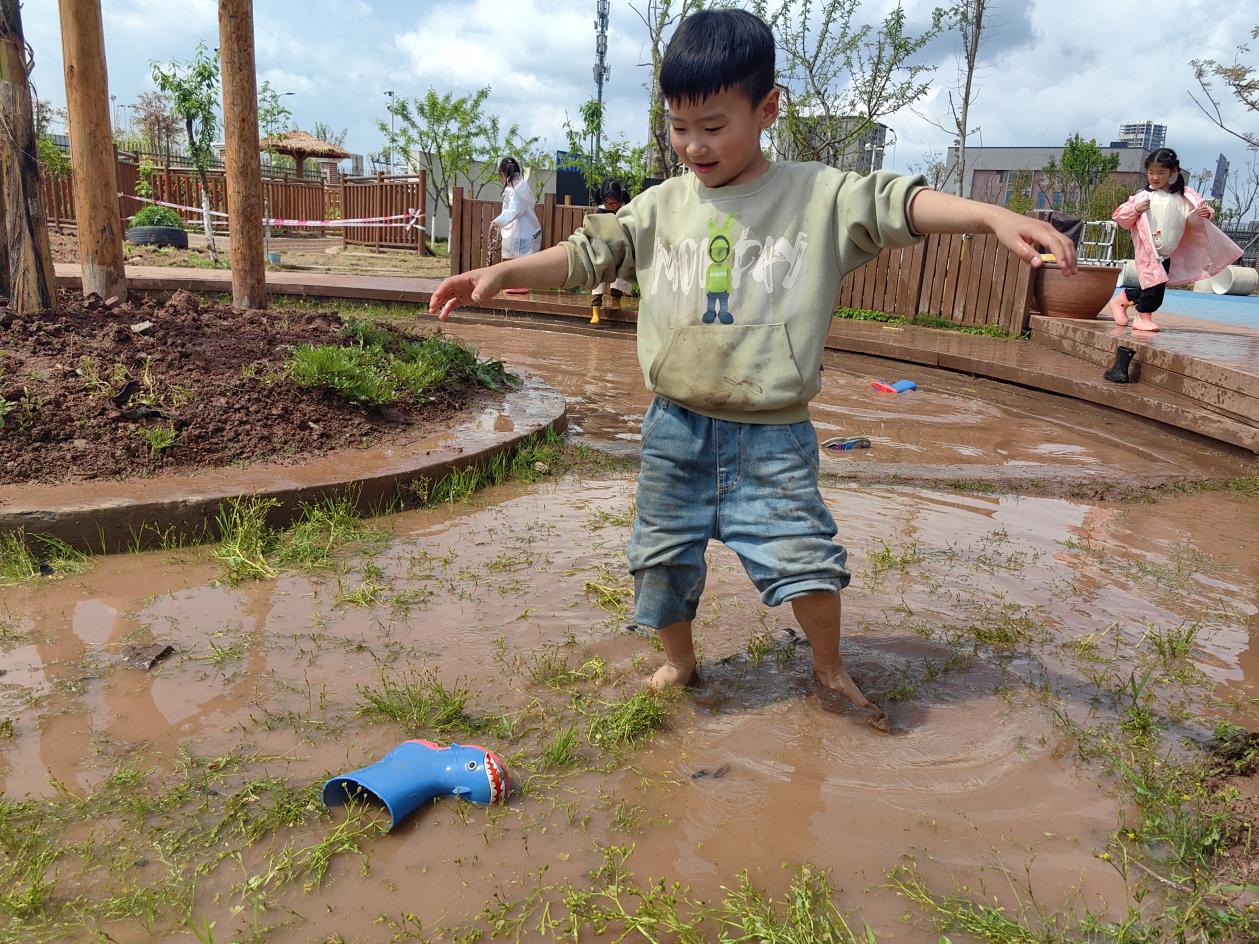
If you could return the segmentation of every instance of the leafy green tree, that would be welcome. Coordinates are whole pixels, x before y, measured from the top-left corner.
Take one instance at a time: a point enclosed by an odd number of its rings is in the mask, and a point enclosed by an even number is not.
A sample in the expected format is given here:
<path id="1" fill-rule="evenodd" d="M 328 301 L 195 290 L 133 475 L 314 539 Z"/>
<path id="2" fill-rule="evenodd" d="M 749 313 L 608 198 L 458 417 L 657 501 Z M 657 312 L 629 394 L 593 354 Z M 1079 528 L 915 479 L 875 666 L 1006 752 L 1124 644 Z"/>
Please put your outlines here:
<path id="1" fill-rule="evenodd" d="M 631 2 L 630 7 L 642 21 L 648 32 L 650 52 L 650 78 L 645 86 L 649 99 L 647 161 L 649 172 L 646 176 L 668 177 L 677 171 L 678 160 L 671 146 L 665 103 L 659 82 L 660 72 L 668 37 L 676 26 L 684 17 L 705 7 L 705 0 L 647 0 L 637 5 Z"/>
<path id="2" fill-rule="evenodd" d="M 1259 149 L 1259 126 L 1248 130 L 1234 128 L 1231 121 L 1225 117 L 1222 106 L 1214 89 L 1214 83 L 1218 79 L 1244 109 L 1252 114 L 1248 120 L 1259 122 L 1259 67 L 1243 61 L 1243 57 L 1251 53 L 1250 46 L 1244 43 L 1237 46 L 1234 61 L 1231 65 L 1208 59 L 1191 60 L 1192 65 L 1203 96 L 1206 100 L 1205 104 L 1191 94 L 1191 98 L 1211 121 L 1223 130 L 1246 143 L 1250 149 Z M 1251 30 L 1251 39 L 1259 39 L 1259 25 Z"/>
<path id="3" fill-rule="evenodd" d="M 486 86 L 468 95 L 458 97 L 451 92 L 440 94 L 431 86 L 423 96 L 411 98 L 396 96 L 389 102 L 388 111 L 395 119 L 394 130 L 386 120 L 377 120 L 377 127 L 386 140 L 389 153 L 400 156 L 412 174 L 426 169 L 430 205 L 451 208 L 451 191 L 461 178 L 469 182 L 478 150 L 478 139 L 483 122 L 482 112 L 491 90 Z"/>
<path id="4" fill-rule="evenodd" d="M 564 126 L 568 144 L 569 159 L 566 168 L 579 171 L 588 190 L 595 193 L 605 179 L 613 178 L 619 180 L 633 197 L 642 190 L 647 177 L 651 176 L 656 156 L 651 145 L 634 145 L 622 135 L 603 144 L 598 161 L 594 160 L 590 148 L 596 134 L 601 135 L 604 124 L 604 107 L 594 98 L 584 103 L 580 109 L 581 125 L 575 125 L 567 118 Z"/>
<path id="5" fill-rule="evenodd" d="M 332 126 L 320 121 L 315 123 L 311 133 L 316 138 L 339 147 L 343 146 L 348 134 L 348 129 L 344 128 L 338 132 L 333 130 Z"/>
<path id="6" fill-rule="evenodd" d="M 280 96 L 268 81 L 264 81 L 257 91 L 257 117 L 260 133 L 263 139 L 272 139 L 288 131 L 292 113 L 282 102 Z M 269 165 L 273 168 L 282 168 L 295 167 L 295 162 L 286 155 L 281 155 L 275 150 L 274 141 L 270 141 L 266 150 Z"/>
<path id="7" fill-rule="evenodd" d="M 33 97 L 32 106 L 37 152 L 37 159 L 41 173 L 55 180 L 67 177 L 72 170 L 68 154 L 56 143 L 51 134 L 51 130 L 55 123 L 64 123 L 66 119 L 66 109 L 56 107 L 49 101 Z"/>
<path id="8" fill-rule="evenodd" d="M 1065 143 L 1061 160 L 1050 160 L 1042 170 L 1042 187 L 1047 188 L 1049 193 L 1062 192 L 1063 198 L 1062 209 L 1066 212 L 1078 213 L 1088 210 L 1093 193 L 1099 185 L 1118 170 L 1120 158 L 1118 154 L 1105 154 L 1094 139 L 1085 140 L 1077 133 L 1070 136 Z M 1109 210 L 1103 218 L 1109 218 Z"/>
<path id="9" fill-rule="evenodd" d="M 171 97 L 161 92 L 147 92 L 138 96 L 131 108 L 132 119 L 131 124 L 137 131 L 143 148 L 159 154 L 170 156 L 174 139 L 181 129 L 183 122 L 179 115 L 175 114 Z"/>
<path id="10" fill-rule="evenodd" d="M 172 61 L 164 65 L 155 62 L 151 64 L 153 80 L 158 89 L 171 97 L 173 110 L 184 122 L 190 154 L 200 179 L 204 229 L 211 258 L 217 262 L 218 257 L 211 225 L 207 171 L 214 158 L 212 146 L 218 124 L 217 111 L 220 83 L 220 65 L 217 50 L 211 53 L 203 43 L 198 43 L 192 60 L 187 63 Z"/>
<path id="11" fill-rule="evenodd" d="M 504 130 L 499 116 L 488 113 L 474 133 L 474 160 L 479 166 L 479 172 L 470 180 L 473 197 L 478 199 L 486 186 L 499 183 L 498 164 L 504 156 L 515 156 L 523 168 L 531 168 L 535 173 L 530 176 L 531 185 L 535 193 L 535 200 L 540 194 L 540 190 L 545 184 L 545 176 L 539 172 L 553 168 L 553 161 L 540 146 L 540 137 L 525 137 L 514 123 Z"/>
<path id="12" fill-rule="evenodd" d="M 1007 191 L 1011 195 L 1005 203 L 1006 208 L 1018 214 L 1026 214 L 1034 208 L 1034 203 L 1031 195 L 1032 181 L 1032 173 L 1027 170 L 1017 170 L 1012 172 Z"/>
<path id="13" fill-rule="evenodd" d="M 748 7 L 772 27 L 779 51 L 778 81 L 784 90 L 780 120 L 769 135 L 774 152 L 782 157 L 835 163 L 869 132 L 871 127 L 885 117 L 920 100 L 929 90 L 934 67 L 915 63 L 914 58 L 941 32 L 945 11 L 933 10 L 931 25 L 920 35 L 908 34 L 906 14 L 899 5 L 876 24 L 856 22 L 861 0 L 751 0 Z"/>

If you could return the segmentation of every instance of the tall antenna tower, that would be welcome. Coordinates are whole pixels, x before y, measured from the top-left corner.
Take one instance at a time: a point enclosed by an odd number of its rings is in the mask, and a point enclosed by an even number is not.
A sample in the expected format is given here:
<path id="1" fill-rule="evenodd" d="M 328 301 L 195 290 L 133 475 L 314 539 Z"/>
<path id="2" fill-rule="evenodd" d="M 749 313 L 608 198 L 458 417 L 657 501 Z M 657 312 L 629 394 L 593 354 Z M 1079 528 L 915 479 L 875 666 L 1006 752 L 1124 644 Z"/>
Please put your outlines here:
<path id="1" fill-rule="evenodd" d="M 607 52 L 607 36 L 610 8 L 610 0 L 596 0 L 596 9 L 597 17 L 594 23 L 596 34 L 596 57 L 593 69 L 593 74 L 597 89 L 597 100 L 600 118 L 598 126 L 594 131 L 593 154 L 593 161 L 597 164 L 599 160 L 603 122 L 602 118 L 604 83 L 610 79 L 610 66 L 606 64 Z"/>

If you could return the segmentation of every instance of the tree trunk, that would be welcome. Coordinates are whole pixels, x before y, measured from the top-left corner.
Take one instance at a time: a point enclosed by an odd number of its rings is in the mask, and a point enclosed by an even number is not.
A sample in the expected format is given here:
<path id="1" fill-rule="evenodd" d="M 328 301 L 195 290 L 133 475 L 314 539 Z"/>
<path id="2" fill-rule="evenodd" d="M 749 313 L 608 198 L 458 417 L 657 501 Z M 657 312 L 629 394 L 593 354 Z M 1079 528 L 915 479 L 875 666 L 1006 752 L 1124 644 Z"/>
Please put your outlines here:
<path id="1" fill-rule="evenodd" d="M 959 124 L 959 167 L 958 196 L 968 196 L 965 184 L 965 170 L 967 139 L 969 132 L 969 108 L 971 103 L 973 83 L 983 25 L 983 19 L 987 0 L 969 0 L 965 5 L 968 28 L 964 27 L 962 34 L 965 46 L 966 64 L 966 74 L 962 97 L 961 114 Z"/>
<path id="2" fill-rule="evenodd" d="M 7 198 L 3 180 L 0 178 L 0 297 L 6 305 L 10 297 L 10 285 L 7 240 L 4 236 L 6 229 L 6 218 L 5 209 Z"/>
<path id="3" fill-rule="evenodd" d="M 203 215 L 203 228 L 207 243 L 207 249 L 213 261 L 218 262 L 218 255 L 211 223 L 208 179 L 204 169 L 198 166 L 197 171 L 201 192 L 201 203 Z M 195 159 L 198 152 L 194 130 L 193 120 L 191 116 L 185 115 L 185 124 L 189 145 L 189 152 Z"/>
<path id="4" fill-rule="evenodd" d="M 71 159 L 83 292 L 107 298 L 127 296 L 122 246 L 122 227 L 119 211 L 117 169 L 110 122 L 107 73 L 100 6 L 100 0 L 59 0 L 61 29 L 71 145 Z"/>
<path id="5" fill-rule="evenodd" d="M 259 309 L 267 306 L 262 235 L 263 206 L 257 108 L 252 0 L 219 0 L 219 19 L 223 98 L 233 304 L 237 307 Z"/>
<path id="6" fill-rule="evenodd" d="M 0 0 L 0 130 L 0 195 L 4 204 L 0 241 L 5 245 L 0 260 L 4 265 L 5 275 L 0 280 L 0 287 L 18 312 L 29 313 L 53 307 L 56 301 L 55 284 L 38 162 L 33 113 L 28 80 L 28 68 L 18 0 Z"/>

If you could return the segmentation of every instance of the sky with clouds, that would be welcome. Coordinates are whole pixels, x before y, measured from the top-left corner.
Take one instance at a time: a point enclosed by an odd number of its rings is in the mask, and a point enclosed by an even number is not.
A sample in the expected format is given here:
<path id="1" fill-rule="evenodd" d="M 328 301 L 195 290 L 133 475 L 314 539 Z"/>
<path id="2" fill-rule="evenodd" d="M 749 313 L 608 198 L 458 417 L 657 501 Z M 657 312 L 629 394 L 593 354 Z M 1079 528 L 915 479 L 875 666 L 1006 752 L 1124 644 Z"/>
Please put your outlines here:
<path id="1" fill-rule="evenodd" d="M 309 129 L 317 120 L 349 131 L 346 146 L 359 153 L 382 148 L 375 121 L 386 116 L 386 89 L 413 96 L 430 87 L 464 93 L 490 84 L 489 108 L 528 133 L 561 148 L 564 120 L 593 94 L 594 0 L 254 0 L 258 75 L 284 93 L 297 125 Z M 1188 97 L 1197 88 L 1189 61 L 1195 58 L 1231 59 L 1259 18 L 1250 4 L 1200 0 L 1158 5 L 1142 0 L 994 0 L 981 54 L 983 64 L 972 114 L 979 130 L 970 143 L 995 146 L 1060 144 L 1073 131 L 1106 143 L 1124 122 L 1152 120 L 1168 125 L 1168 140 L 1189 167 L 1213 166 L 1218 152 L 1241 164 L 1245 147 L 1206 120 Z M 151 89 L 150 61 L 189 58 L 198 40 L 217 46 L 216 0 L 102 0 L 111 93 L 120 105 Z M 612 0 L 608 54 L 612 70 L 608 90 L 610 130 L 638 141 L 645 139 L 647 33 L 630 0 Z M 938 66 L 931 94 L 916 108 L 885 119 L 897 134 L 886 164 L 903 170 L 946 148 L 949 138 L 926 119 L 940 117 L 957 70 L 956 35 L 941 37 L 924 50 L 923 61 Z M 34 81 L 41 97 L 65 103 L 57 6 L 52 0 L 26 0 L 22 12 L 27 38 L 35 53 Z M 911 23 L 923 24 L 939 1 L 902 0 Z M 894 0 L 864 0 L 860 16 L 877 20 L 895 6 Z M 1230 101 L 1227 115 L 1252 129 L 1257 122 Z"/>

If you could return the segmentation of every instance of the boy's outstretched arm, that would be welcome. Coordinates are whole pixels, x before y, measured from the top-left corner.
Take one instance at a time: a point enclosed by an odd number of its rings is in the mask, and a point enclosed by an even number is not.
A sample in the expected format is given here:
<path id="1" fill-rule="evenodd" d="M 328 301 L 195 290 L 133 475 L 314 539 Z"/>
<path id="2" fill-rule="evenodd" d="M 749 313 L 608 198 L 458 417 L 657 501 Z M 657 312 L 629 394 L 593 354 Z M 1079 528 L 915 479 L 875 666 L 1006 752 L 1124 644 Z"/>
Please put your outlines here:
<path id="1" fill-rule="evenodd" d="M 910 223 L 915 232 L 925 235 L 931 233 L 992 233 L 1007 248 L 1034 268 L 1043 264 L 1036 246 L 1042 245 L 1055 255 L 1059 267 L 1067 276 L 1077 272 L 1076 250 L 1072 241 L 1045 222 L 1014 213 L 1004 208 L 922 188 L 913 196 L 909 208 Z"/>
<path id="2" fill-rule="evenodd" d="M 563 285 L 568 275 L 568 257 L 564 245 L 558 245 L 534 254 L 504 261 L 490 267 L 477 269 L 444 279 L 430 298 L 429 311 L 437 314 L 440 320 L 446 320 L 451 311 L 462 305 L 478 304 L 492 297 L 505 288 L 557 288 Z"/>

